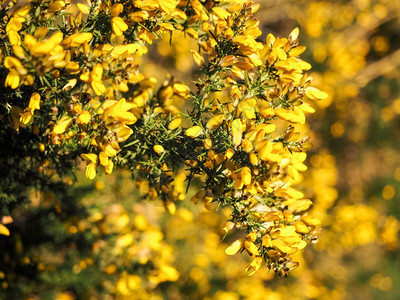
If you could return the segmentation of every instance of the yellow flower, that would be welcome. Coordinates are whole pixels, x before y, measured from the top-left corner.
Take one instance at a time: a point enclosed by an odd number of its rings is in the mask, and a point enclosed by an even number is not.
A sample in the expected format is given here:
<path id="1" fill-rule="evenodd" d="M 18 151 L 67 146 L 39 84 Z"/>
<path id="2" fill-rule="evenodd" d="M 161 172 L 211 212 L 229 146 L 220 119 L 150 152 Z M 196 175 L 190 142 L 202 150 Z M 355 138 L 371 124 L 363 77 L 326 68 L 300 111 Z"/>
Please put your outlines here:
<path id="1" fill-rule="evenodd" d="M 225 153 L 224 158 L 229 160 L 230 159 L 232 158 L 235 152 L 232 148 L 228 148 L 230 149 L 227 149 Z"/>
<path id="2" fill-rule="evenodd" d="M 19 120 L 22 113 L 22 109 L 21 108 L 17 106 L 13 106 L 11 109 L 10 114 L 10 118 L 9 116 L 10 121 L 17 132 L 19 129 L 20 125 L 21 125 Z"/>
<path id="3" fill-rule="evenodd" d="M 235 119 L 232 123 L 232 128 L 233 142 L 235 147 L 239 146 L 242 140 L 243 125 L 240 119 Z"/>
<path id="4" fill-rule="evenodd" d="M 199 126 L 194 126 L 189 128 L 185 131 L 185 135 L 186 135 L 192 138 L 195 138 L 201 135 L 202 134 L 203 134 L 202 128 Z"/>
<path id="5" fill-rule="evenodd" d="M 255 112 L 256 100 L 253 98 L 249 99 L 246 99 L 239 103 L 239 111 L 241 111 L 244 117 L 249 120 L 257 118 L 256 117 Z"/>
<path id="6" fill-rule="evenodd" d="M 312 87 L 308 87 L 305 89 L 305 93 L 306 97 L 307 97 L 312 100 L 322 100 L 327 98 L 328 96 L 328 94 L 316 88 Z"/>
<path id="7" fill-rule="evenodd" d="M 108 162 L 108 163 L 105 167 L 105 173 L 107 174 L 111 174 L 114 167 L 114 163 L 110 158 Z"/>
<path id="8" fill-rule="evenodd" d="M 35 38 L 31 36 L 30 40 L 27 41 L 27 37 L 26 36 L 24 41 L 33 56 L 43 56 L 48 54 L 56 48 L 60 44 L 63 39 L 63 32 L 59 31 L 55 33 L 48 39 L 37 43 Z"/>
<path id="9" fill-rule="evenodd" d="M 11 56 L 7 56 L 4 61 L 4 66 L 9 69 L 16 68 L 22 67 L 21 66 L 21 62 L 16 58 Z"/>
<path id="10" fill-rule="evenodd" d="M 89 14 L 90 10 L 90 7 L 82 3 L 77 3 L 77 7 L 81 13 L 82 12 L 84 14 Z"/>
<path id="11" fill-rule="evenodd" d="M 19 87 L 20 82 L 20 78 L 19 74 L 16 70 L 12 69 L 8 74 L 5 81 L 5 87 L 10 87 L 11 89 L 15 89 Z"/>
<path id="12" fill-rule="evenodd" d="M 222 124 L 225 119 L 225 115 L 223 114 L 219 114 L 214 116 L 207 122 L 206 127 L 209 130 L 217 128 Z"/>
<path id="13" fill-rule="evenodd" d="M 0 235 L 3 235 L 10 236 L 10 232 L 8 228 L 2 224 L 0 224 Z"/>
<path id="14" fill-rule="evenodd" d="M 24 111 L 19 120 L 22 125 L 27 125 L 32 119 L 33 114 L 36 109 L 40 109 L 40 95 L 37 93 L 33 93 L 30 99 L 29 105 L 28 106 Z"/>
<path id="15" fill-rule="evenodd" d="M 11 18 L 9 22 L 7 23 L 6 30 L 7 33 L 11 31 L 13 31 L 18 32 L 22 27 L 22 22 L 21 22 L 16 18 Z"/>
<path id="16" fill-rule="evenodd" d="M 105 122 L 114 122 L 114 121 L 126 124 L 134 124 L 137 120 L 136 116 L 131 112 L 129 110 L 133 108 L 133 104 L 132 102 L 128 102 L 124 99 L 126 98 L 122 98 L 118 101 L 113 101 L 111 100 L 106 102 L 103 106 L 103 108 L 107 108 L 104 112 L 102 118 L 103 116 L 103 120 L 108 120 Z"/>
<path id="17" fill-rule="evenodd" d="M 199 190 L 191 199 L 192 202 L 196 204 L 201 200 L 203 199 L 205 195 L 205 191 L 202 189 L 203 190 Z"/>
<path id="18" fill-rule="evenodd" d="M 250 254 L 255 255 L 259 255 L 259 252 L 257 246 L 250 240 L 246 240 L 244 243 L 244 245 L 246 249 Z"/>
<path id="19" fill-rule="evenodd" d="M 27 109 L 25 109 L 23 114 L 21 116 L 19 120 L 21 124 L 21 127 L 25 127 L 32 119 L 33 113 L 28 107 Z"/>
<path id="20" fill-rule="evenodd" d="M 204 63 L 204 59 L 197 51 L 193 50 L 191 50 L 192 55 L 195 62 L 198 66 L 202 66 Z"/>
<path id="21" fill-rule="evenodd" d="M 309 228 L 301 221 L 297 221 L 293 223 L 295 224 L 294 225 L 296 229 L 296 232 L 301 233 L 305 233 L 303 234 L 309 233 Z"/>
<path id="22" fill-rule="evenodd" d="M 106 143 L 103 148 L 104 153 L 109 157 L 111 157 L 116 156 L 117 152 L 117 151 L 110 143 Z"/>
<path id="23" fill-rule="evenodd" d="M 96 168 L 98 160 L 98 156 L 96 154 L 92 153 L 87 153 L 89 154 L 81 154 L 81 157 L 85 160 L 86 164 L 86 168 L 85 173 L 86 178 L 90 179 L 91 180 L 95 178 L 96 176 Z"/>
<path id="24" fill-rule="evenodd" d="M 49 12 L 57 12 L 61 10 L 65 7 L 65 2 L 60 0 L 56 1 L 55 1 L 50 4 L 48 8 Z"/>
<path id="25" fill-rule="evenodd" d="M 82 111 L 78 117 L 76 121 L 78 123 L 84 124 L 88 124 L 90 122 L 91 116 L 90 112 L 85 110 L 86 111 Z"/>
<path id="26" fill-rule="evenodd" d="M 178 119 L 175 119 L 169 123 L 168 128 L 169 130 L 173 130 L 179 127 L 182 121 L 182 119 L 180 118 L 176 118 Z"/>
<path id="27" fill-rule="evenodd" d="M 45 150 L 45 145 L 43 143 L 39 143 L 38 146 L 38 148 L 40 152 L 44 152 Z"/>
<path id="28" fill-rule="evenodd" d="M 261 266 L 263 261 L 262 257 L 258 256 L 257 255 L 245 269 L 245 271 L 248 276 L 252 276 Z"/>
<path id="29" fill-rule="evenodd" d="M 125 30 L 126 31 L 128 29 L 128 25 L 126 24 L 122 18 L 118 17 L 113 17 L 111 21 L 112 26 L 113 30 L 116 35 L 117 36 L 121 36 Z"/>
<path id="30" fill-rule="evenodd" d="M 197 0 L 191 0 L 190 3 L 193 8 L 198 16 L 204 21 L 208 20 L 208 16 L 206 11 L 202 4 Z"/>
<path id="31" fill-rule="evenodd" d="M 67 47 L 76 47 L 88 42 L 93 38 L 93 34 L 89 32 L 86 32 L 82 33 L 76 33 L 64 39 L 63 44 Z"/>
<path id="32" fill-rule="evenodd" d="M 100 64 L 96 64 L 90 73 L 90 85 L 95 94 L 99 96 L 105 93 L 106 92 L 106 88 L 101 80 L 102 80 L 103 69 L 101 65 Z M 82 74 L 80 78 L 81 78 L 81 80 L 85 81 L 83 75 L 85 74 Z"/>
<path id="33" fill-rule="evenodd" d="M 156 153 L 160 155 L 163 151 L 164 153 L 164 147 L 160 145 L 155 145 L 154 144 L 153 149 Z"/>
<path id="34" fill-rule="evenodd" d="M 217 17 L 222 20 L 228 19 L 227 18 L 232 15 L 229 12 L 223 8 L 219 7 L 213 7 L 212 10 Z"/>
<path id="35" fill-rule="evenodd" d="M 16 31 L 10 30 L 7 34 L 9 41 L 11 45 L 21 45 L 21 40 L 20 36 Z"/>
<path id="36" fill-rule="evenodd" d="M 29 106 L 32 110 L 40 109 L 40 96 L 37 92 L 33 93 L 30 99 Z"/>
<path id="37" fill-rule="evenodd" d="M 57 134 L 61 134 L 65 132 L 68 127 L 72 122 L 72 118 L 68 116 L 64 116 L 58 121 L 56 125 L 53 129 L 53 133 Z"/>
<path id="38" fill-rule="evenodd" d="M 111 16 L 114 17 L 118 16 L 123 10 L 123 5 L 121 3 L 117 3 L 113 5 L 111 9 Z"/>
<path id="39" fill-rule="evenodd" d="M 96 81 L 101 81 L 103 72 L 103 68 L 101 64 L 96 64 L 93 68 L 90 74 L 90 76 L 91 80 Z"/>
<path id="40" fill-rule="evenodd" d="M 225 253 L 228 255 L 232 255 L 236 254 L 239 250 L 243 249 L 244 245 L 244 241 L 243 239 L 239 239 L 239 240 L 234 241 L 230 246 L 226 248 Z"/>
<path id="41" fill-rule="evenodd" d="M 247 185 L 251 183 L 252 176 L 251 175 L 251 171 L 249 167 L 244 167 L 243 169 L 242 167 L 241 174 L 241 178 L 243 185 Z"/>
<path id="42" fill-rule="evenodd" d="M 168 14 L 172 14 L 175 11 L 176 7 L 180 1 L 178 0 L 164 0 L 162 1 L 158 1 L 161 9 Z"/>
<path id="43" fill-rule="evenodd" d="M 184 98 L 189 97 L 190 93 L 190 89 L 189 88 L 186 84 L 180 83 L 175 83 L 173 86 L 174 93 L 178 94 L 179 96 L 184 97 Z"/>
<path id="44" fill-rule="evenodd" d="M 31 5 L 25 5 L 14 11 L 13 16 L 14 17 L 22 21 L 23 20 L 25 20 L 25 18 L 30 11 L 31 7 Z"/>
<path id="45" fill-rule="evenodd" d="M 45 26 L 40 26 L 42 27 L 38 27 L 35 31 L 34 35 L 37 39 L 41 39 L 45 37 L 46 36 L 48 32 L 48 28 Z"/>
<path id="46" fill-rule="evenodd" d="M 133 131 L 133 130 L 126 125 L 124 124 L 123 124 L 119 126 L 115 129 L 115 131 L 117 135 L 117 142 L 122 142 L 126 140 L 132 135 Z"/>

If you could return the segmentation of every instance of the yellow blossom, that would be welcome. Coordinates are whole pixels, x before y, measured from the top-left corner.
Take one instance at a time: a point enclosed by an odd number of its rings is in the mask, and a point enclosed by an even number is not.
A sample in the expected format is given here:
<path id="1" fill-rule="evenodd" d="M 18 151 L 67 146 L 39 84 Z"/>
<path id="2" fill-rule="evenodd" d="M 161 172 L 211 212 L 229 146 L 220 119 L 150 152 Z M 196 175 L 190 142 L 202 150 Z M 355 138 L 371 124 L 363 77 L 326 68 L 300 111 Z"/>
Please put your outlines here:
<path id="1" fill-rule="evenodd" d="M 90 10 L 90 7 L 82 3 L 77 3 L 77 7 L 81 13 L 82 12 L 84 14 L 89 14 Z"/>
<path id="2" fill-rule="evenodd" d="M 252 276 L 261 266 L 263 261 L 262 257 L 258 256 L 257 255 L 245 269 L 245 271 L 248 276 Z"/>
<path id="3" fill-rule="evenodd" d="M 307 97 L 312 100 L 322 100 L 327 98 L 328 96 L 328 94 L 316 88 L 312 87 L 309 87 L 305 89 L 305 93 L 306 97 Z"/>
<path id="4" fill-rule="evenodd" d="M 206 128 L 210 130 L 213 129 L 214 129 L 220 126 L 225 119 L 225 115 L 221 114 L 213 116 L 208 122 L 207 121 Z"/>
<path id="5" fill-rule="evenodd" d="M 96 174 L 96 168 L 98 160 L 98 156 L 96 154 L 92 153 L 87 153 L 89 154 L 81 154 L 81 157 L 85 160 L 86 164 L 86 169 L 85 174 L 86 178 L 90 179 L 91 180 L 95 178 Z"/>
<path id="6" fill-rule="evenodd" d="M 10 236 L 10 232 L 8 228 L 2 224 L 0 224 L 0 235 L 3 235 Z"/>
<path id="7" fill-rule="evenodd" d="M 246 185 L 250 184 L 251 182 L 251 171 L 249 167 L 244 167 L 241 171 L 241 179 L 243 184 Z"/>
<path id="8" fill-rule="evenodd" d="M 179 127 L 182 121 L 182 119 L 180 118 L 176 118 L 178 119 L 175 119 L 169 123 L 168 128 L 169 130 L 173 130 Z"/>
<path id="9" fill-rule="evenodd" d="M 123 10 L 123 5 L 121 3 L 117 3 L 113 5 L 111 9 L 111 16 L 114 17 L 118 16 Z"/>
<path id="10" fill-rule="evenodd" d="M 18 88 L 20 83 L 20 78 L 19 74 L 16 70 L 12 69 L 8 74 L 5 81 L 5 86 L 14 89 Z"/>
<path id="11" fill-rule="evenodd" d="M 126 24 L 122 18 L 118 17 L 113 17 L 111 21 L 112 27 L 114 32 L 117 36 L 121 36 L 125 30 L 126 31 L 128 29 L 128 25 Z"/>
<path id="12" fill-rule="evenodd" d="M 63 42 L 67 47 L 76 47 L 88 42 L 93 38 L 93 34 L 89 32 L 84 32 L 82 33 L 76 33 L 72 35 L 67 37 Z"/>
<path id="13" fill-rule="evenodd" d="M 189 128 L 185 131 L 185 135 L 186 135 L 192 138 L 195 138 L 201 135 L 202 134 L 203 134 L 202 128 L 199 126 L 197 125 Z"/>
<path id="14" fill-rule="evenodd" d="M 53 133 L 57 134 L 61 134 L 64 133 L 69 126 L 72 122 L 72 118 L 68 116 L 64 116 L 58 121 L 56 125 L 53 129 Z"/>
<path id="15" fill-rule="evenodd" d="M 228 255 L 233 255 L 235 254 L 244 247 L 244 241 L 241 239 L 234 241 L 227 249 L 226 247 L 225 253 Z"/>
<path id="16" fill-rule="evenodd" d="M 235 147 L 239 146 L 242 140 L 242 135 L 243 127 L 242 123 L 240 119 L 235 119 L 232 123 L 232 128 L 233 142 L 235 146 Z"/>
<path id="17" fill-rule="evenodd" d="M 160 155 L 163 151 L 164 153 L 164 147 L 160 145 L 155 145 L 154 144 L 153 149 L 156 153 Z"/>
<path id="18" fill-rule="evenodd" d="M 202 66 L 204 63 L 204 59 L 197 51 L 193 50 L 191 50 L 191 51 L 193 58 L 198 66 Z"/>
<path id="19" fill-rule="evenodd" d="M 82 111 L 78 117 L 76 121 L 78 122 L 76 123 L 87 124 L 88 124 L 91 118 L 91 116 L 90 112 L 85 110 L 86 111 Z"/>

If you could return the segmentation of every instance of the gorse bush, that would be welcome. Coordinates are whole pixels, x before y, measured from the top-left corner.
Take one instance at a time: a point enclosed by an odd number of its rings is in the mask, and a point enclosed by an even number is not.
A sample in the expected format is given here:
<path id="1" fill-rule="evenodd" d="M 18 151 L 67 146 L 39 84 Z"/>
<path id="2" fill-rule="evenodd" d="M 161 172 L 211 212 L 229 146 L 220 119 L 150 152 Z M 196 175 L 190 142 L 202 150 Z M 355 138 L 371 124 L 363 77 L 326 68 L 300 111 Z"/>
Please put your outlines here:
<path id="1" fill-rule="evenodd" d="M 260 43 L 259 21 L 253 17 L 259 6 L 250 1 L 234 0 L 217 1 L 181 0 L 160 0 L 74 3 L 59 1 L 4 2 L 0 14 L 0 61 L 1 95 L 0 116 L 1 156 L 0 161 L 1 215 L 12 217 L 13 211 L 28 201 L 33 188 L 42 193 L 49 191 L 62 194 L 73 181 L 77 166 L 84 160 L 86 177 L 92 181 L 100 173 L 110 174 L 117 168 L 129 170 L 141 195 L 151 200 L 160 199 L 170 214 L 175 214 L 179 200 L 183 200 L 190 184 L 195 181 L 197 190 L 191 199 L 195 203 L 201 202 L 210 210 L 221 207 L 228 212 L 228 220 L 224 228 L 226 235 L 236 228 L 235 240 L 225 251 L 229 256 L 245 250 L 251 257 L 245 272 L 251 276 L 264 264 L 282 277 L 299 265 L 290 256 L 316 239 L 320 221 L 306 213 L 312 203 L 296 186 L 303 180 L 299 172 L 305 171 L 306 150 L 312 147 L 308 137 L 302 136 L 298 127 L 306 122 L 305 113 L 312 113 L 313 109 L 307 102 L 326 98 L 327 94 L 311 86 L 312 78 L 306 73 L 312 66 L 298 57 L 306 50 L 299 43 L 299 31 L 296 27 L 287 38 L 277 38 L 270 34 Z M 198 43 L 191 53 L 198 67 L 197 76 L 190 80 L 168 77 L 159 85 L 154 78 L 141 73 L 137 60 L 148 53 L 153 41 L 178 31 Z M 64 197 L 72 203 L 53 203 L 56 213 L 62 206 L 69 207 L 76 218 L 68 230 L 83 232 L 81 238 L 93 248 L 100 234 L 121 233 L 115 252 L 130 245 L 134 238 L 140 246 L 140 237 L 129 232 L 129 225 L 123 221 L 123 208 L 109 213 L 115 225 L 111 231 L 100 226 L 101 221 L 107 224 L 108 216 L 78 215 L 75 197 Z M 145 276 L 153 286 L 162 282 L 178 280 L 179 275 L 171 265 L 156 229 L 152 229 L 149 237 L 142 242 L 154 243 L 153 252 L 160 256 L 149 275 L 135 269 L 136 274 L 125 273 L 118 286 L 127 295 L 138 287 Z M 150 227 L 139 216 L 134 222 L 138 233 Z M 88 222 L 101 227 L 94 235 L 85 235 Z M 4 224 L 0 224 L 1 233 L 13 236 Z M 107 268 L 108 275 L 115 272 L 114 264 Z M 82 265 L 94 264 L 93 258 L 88 258 Z M 148 258 L 143 258 L 139 264 L 148 265 Z M 187 103 L 183 109 L 178 103 L 182 100 Z"/>

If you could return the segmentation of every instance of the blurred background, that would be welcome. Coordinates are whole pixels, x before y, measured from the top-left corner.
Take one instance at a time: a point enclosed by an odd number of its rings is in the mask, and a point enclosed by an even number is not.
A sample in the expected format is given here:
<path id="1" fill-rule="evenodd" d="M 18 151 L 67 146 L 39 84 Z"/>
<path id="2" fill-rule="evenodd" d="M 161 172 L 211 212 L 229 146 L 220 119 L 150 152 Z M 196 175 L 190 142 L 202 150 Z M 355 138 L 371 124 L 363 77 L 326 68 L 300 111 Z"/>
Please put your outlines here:
<path id="1" fill-rule="evenodd" d="M 98 178 L 95 183 L 84 180 L 83 172 L 77 174 L 79 185 L 61 187 L 41 193 L 32 191 L 30 205 L 15 210 L 13 223 L 9 227 L 13 233 L 9 239 L 1 238 L 0 299 L 213 299 L 217 300 L 266 299 L 400 299 L 400 257 L 399 253 L 400 205 L 400 1 L 387 0 L 319 1 L 262 0 L 257 16 L 265 38 L 268 33 L 285 38 L 295 26 L 300 28 L 300 44 L 308 47 L 302 58 L 311 63 L 315 86 L 329 93 L 328 99 L 313 103 L 316 110 L 302 130 L 312 138 L 314 147 L 309 153 L 307 163 L 310 169 L 303 173 L 304 180 L 301 187 L 314 202 L 311 213 L 322 220 L 323 229 L 318 242 L 295 255 L 301 266 L 281 280 L 264 268 L 251 277 L 245 276 L 244 269 L 248 262 L 247 255 L 226 256 L 224 249 L 235 239 L 234 234 L 224 238 L 223 228 L 229 215 L 228 211 L 209 212 L 201 205 L 195 205 L 189 200 L 196 190 L 196 186 L 187 193 L 183 175 L 179 189 L 182 202 L 174 216 L 167 215 L 161 203 L 140 201 L 140 192 L 146 192 L 146 187 L 132 180 L 129 173 L 121 172 Z M 169 35 L 153 44 L 148 55 L 138 59 L 144 74 L 156 77 L 161 83 L 167 74 L 185 80 L 193 76 L 195 67 L 190 51 L 196 44 L 177 32 L 173 34 L 171 45 Z"/>

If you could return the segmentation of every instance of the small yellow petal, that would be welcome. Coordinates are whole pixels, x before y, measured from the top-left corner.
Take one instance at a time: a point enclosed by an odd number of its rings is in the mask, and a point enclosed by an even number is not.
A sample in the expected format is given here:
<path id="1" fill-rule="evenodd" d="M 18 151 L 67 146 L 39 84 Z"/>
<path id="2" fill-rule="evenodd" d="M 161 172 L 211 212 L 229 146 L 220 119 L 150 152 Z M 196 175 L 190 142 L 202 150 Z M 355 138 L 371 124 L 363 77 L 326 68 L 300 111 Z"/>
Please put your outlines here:
<path id="1" fill-rule="evenodd" d="M 153 149 L 156 153 L 160 155 L 163 151 L 164 153 L 164 147 L 161 145 L 155 145 L 154 144 Z"/>
<path id="2" fill-rule="evenodd" d="M 12 30 L 7 33 L 9 41 L 11 45 L 21 45 L 21 38 L 20 36 L 16 31 Z"/>
<path id="3" fill-rule="evenodd" d="M 128 26 L 122 18 L 118 17 L 113 17 L 111 21 L 112 27 L 114 32 L 117 36 L 121 36 L 125 30 L 126 31 L 128 28 Z"/>
<path id="4" fill-rule="evenodd" d="M 14 68 L 18 68 L 22 66 L 20 61 L 16 58 L 11 56 L 7 56 L 4 60 L 4 66 L 9 69 Z"/>
<path id="5" fill-rule="evenodd" d="M 15 89 L 19 87 L 20 81 L 19 73 L 15 70 L 11 70 L 8 74 L 5 81 L 5 85 L 7 88 L 7 86 L 11 88 L 11 89 Z"/>
<path id="6" fill-rule="evenodd" d="M 258 249 L 256 245 L 251 241 L 250 240 L 246 240 L 244 243 L 245 247 L 248 251 L 250 253 L 253 255 L 259 255 Z"/>
<path id="7" fill-rule="evenodd" d="M 91 118 L 91 116 L 90 112 L 86 111 L 82 111 L 78 118 L 77 119 L 77 123 L 86 124 L 88 124 Z"/>
<path id="8" fill-rule="evenodd" d="M 114 17 L 118 16 L 123 10 L 123 5 L 121 3 L 117 3 L 112 6 L 111 12 L 111 16 Z"/>
<path id="9" fill-rule="evenodd" d="M 91 180 L 95 178 L 96 176 L 96 165 L 95 163 L 91 163 L 86 166 L 85 174 L 86 178 L 90 179 Z"/>
<path id="10" fill-rule="evenodd" d="M 242 123 L 240 119 L 235 119 L 232 123 L 232 128 L 233 142 L 236 147 L 240 145 L 242 139 L 242 135 L 243 127 Z"/>
<path id="11" fill-rule="evenodd" d="M 270 236 L 267 234 L 263 236 L 262 241 L 262 246 L 267 248 L 269 247 L 273 247 L 272 241 Z"/>
<path id="12" fill-rule="evenodd" d="M 97 163 L 98 159 L 97 155 L 93 153 L 89 153 L 87 154 L 83 153 L 82 155 L 81 153 L 81 157 L 88 163 Z"/>
<path id="13" fill-rule="evenodd" d="M 180 125 L 182 121 L 182 119 L 180 118 L 176 118 L 178 119 L 175 119 L 169 123 L 168 128 L 169 130 L 173 130 L 180 126 Z"/>
<path id="14" fill-rule="evenodd" d="M 104 151 L 107 156 L 110 157 L 116 156 L 117 152 L 117 151 L 111 144 L 107 143 L 104 147 Z"/>
<path id="15" fill-rule="evenodd" d="M 252 276 L 261 266 L 263 261 L 262 257 L 258 256 L 252 260 L 252 261 L 245 269 L 245 271 L 248 276 Z"/>
<path id="16" fill-rule="evenodd" d="M 107 174 L 111 174 L 114 167 L 114 163 L 110 158 L 108 162 L 108 163 L 105 167 L 105 173 Z"/>
<path id="17" fill-rule="evenodd" d="M 100 81 L 92 81 L 90 84 L 92 88 L 96 95 L 100 96 L 101 95 L 105 93 L 106 89 L 106 88 L 102 82 Z"/>
<path id="18" fill-rule="evenodd" d="M 234 241 L 230 246 L 226 248 L 225 253 L 228 255 L 233 255 L 237 253 L 237 252 L 243 248 L 244 243 L 245 242 L 241 239 Z"/>
<path id="19" fill-rule="evenodd" d="M 252 177 L 251 176 L 251 171 L 249 167 L 244 167 L 241 171 L 241 179 L 243 184 L 246 185 L 250 184 L 251 182 Z"/>
<path id="20" fill-rule="evenodd" d="M 207 122 L 206 127 L 206 128 L 210 130 L 210 129 L 214 129 L 220 126 L 223 122 L 225 118 L 226 117 L 222 114 L 214 116 Z"/>
<path id="21" fill-rule="evenodd" d="M 312 87 L 309 87 L 305 89 L 305 93 L 306 97 L 307 97 L 312 100 L 322 100 L 327 98 L 328 96 L 328 94 L 316 88 Z"/>
<path id="22" fill-rule="evenodd" d="M 72 118 L 68 116 L 65 116 L 61 118 L 53 129 L 53 133 L 57 134 L 61 134 L 65 132 L 68 127 L 72 122 Z"/>
<path id="23" fill-rule="evenodd" d="M 305 225 L 306 224 L 300 221 L 296 221 L 295 223 L 294 221 L 294 225 L 296 229 L 296 232 L 301 233 L 305 233 L 303 234 L 309 233 L 309 231 L 308 227 Z"/>
<path id="24" fill-rule="evenodd" d="M 309 215 L 308 216 L 304 216 L 301 220 L 306 224 L 309 226 L 317 226 L 321 225 L 321 221 L 317 218 Z"/>
<path id="25" fill-rule="evenodd" d="M 298 39 L 299 35 L 299 29 L 297 26 L 296 29 L 295 27 L 289 35 L 289 39 L 292 41 L 294 41 Z"/>
<path id="26" fill-rule="evenodd" d="M 183 97 L 188 97 L 190 93 L 190 89 L 189 88 L 186 84 L 180 83 L 176 83 L 173 85 L 173 89 L 175 93 Z"/>
<path id="27" fill-rule="evenodd" d="M 0 224 L 0 235 L 4 235 L 9 236 L 10 234 L 10 232 L 8 228 L 2 224 Z"/>
<path id="28" fill-rule="evenodd" d="M 90 11 L 90 7 L 82 3 L 78 3 L 77 6 L 78 9 L 80 9 L 78 10 L 84 14 L 89 14 Z"/>
<path id="29" fill-rule="evenodd" d="M 40 109 L 40 96 L 37 92 L 33 93 L 30 99 L 29 106 L 29 108 L 34 109 L 32 110 L 39 109 Z"/>
<path id="30" fill-rule="evenodd" d="M 201 135 L 202 133 L 203 135 L 202 128 L 199 126 L 194 126 L 189 128 L 185 131 L 185 135 L 186 135 L 192 138 L 195 138 Z"/>
<path id="31" fill-rule="evenodd" d="M 106 155 L 103 151 L 99 153 L 99 157 L 100 163 L 101 165 L 106 166 L 109 164 L 109 159 L 107 155 Z"/>
<path id="32" fill-rule="evenodd" d="M 198 66 L 202 66 L 204 63 L 204 59 L 197 51 L 193 50 L 191 50 L 192 55 L 195 62 Z"/>

